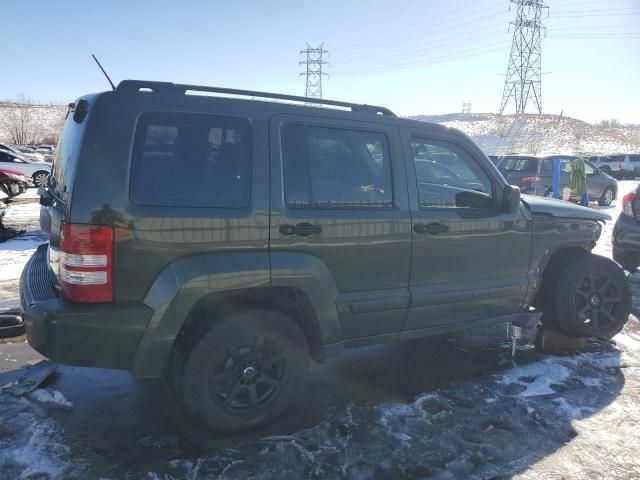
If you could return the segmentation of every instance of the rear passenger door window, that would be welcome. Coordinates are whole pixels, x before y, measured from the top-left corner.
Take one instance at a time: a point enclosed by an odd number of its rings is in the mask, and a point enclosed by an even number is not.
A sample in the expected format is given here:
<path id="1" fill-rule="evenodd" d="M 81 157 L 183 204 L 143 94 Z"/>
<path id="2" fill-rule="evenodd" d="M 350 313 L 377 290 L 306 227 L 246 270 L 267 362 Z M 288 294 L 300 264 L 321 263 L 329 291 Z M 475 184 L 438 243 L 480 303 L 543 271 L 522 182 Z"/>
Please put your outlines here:
<path id="1" fill-rule="evenodd" d="M 240 208 L 248 206 L 250 202 L 251 168 L 251 129 L 248 121 L 240 118 L 189 114 L 147 113 L 140 118 L 136 131 L 131 174 L 130 196 L 132 203 L 140 205 L 178 207 L 209 207 Z"/>
<path id="2" fill-rule="evenodd" d="M 384 133 L 290 124 L 284 127 L 283 138 L 283 153 L 285 185 L 285 198 L 287 206 L 291 208 L 312 208 L 329 209 L 360 208 L 368 209 L 393 207 L 393 200 L 391 182 L 391 171 L 388 143 Z"/>
<path id="3" fill-rule="evenodd" d="M 493 204 L 493 194 L 491 181 L 485 172 L 481 169 L 473 158 L 458 146 L 432 140 L 413 139 L 411 143 L 411 148 L 414 161 L 420 208 L 490 208 Z"/>

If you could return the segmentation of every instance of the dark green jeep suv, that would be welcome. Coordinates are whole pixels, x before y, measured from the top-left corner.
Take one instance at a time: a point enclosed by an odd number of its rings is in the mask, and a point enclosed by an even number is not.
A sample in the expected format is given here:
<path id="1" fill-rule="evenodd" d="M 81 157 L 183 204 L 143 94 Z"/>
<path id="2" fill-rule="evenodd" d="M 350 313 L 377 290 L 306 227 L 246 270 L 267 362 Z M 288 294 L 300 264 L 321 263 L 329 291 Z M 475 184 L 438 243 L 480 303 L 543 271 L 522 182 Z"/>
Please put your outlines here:
<path id="1" fill-rule="evenodd" d="M 68 115 L 48 185 L 41 189 L 41 224 L 51 240 L 37 250 L 22 273 L 21 296 L 29 343 L 45 356 L 66 364 L 127 369 L 139 377 L 163 376 L 190 415 L 213 430 L 247 429 L 275 417 L 293 403 L 304 382 L 309 357 L 319 362 L 347 347 L 408 339 L 486 325 L 538 319 L 568 335 L 611 337 L 623 327 L 630 310 L 630 291 L 623 271 L 612 261 L 590 254 L 607 214 L 555 200 L 520 196 L 469 138 L 455 129 L 401 118 L 381 107 L 254 92 L 155 82 L 124 81 L 113 91 L 80 97 Z"/>

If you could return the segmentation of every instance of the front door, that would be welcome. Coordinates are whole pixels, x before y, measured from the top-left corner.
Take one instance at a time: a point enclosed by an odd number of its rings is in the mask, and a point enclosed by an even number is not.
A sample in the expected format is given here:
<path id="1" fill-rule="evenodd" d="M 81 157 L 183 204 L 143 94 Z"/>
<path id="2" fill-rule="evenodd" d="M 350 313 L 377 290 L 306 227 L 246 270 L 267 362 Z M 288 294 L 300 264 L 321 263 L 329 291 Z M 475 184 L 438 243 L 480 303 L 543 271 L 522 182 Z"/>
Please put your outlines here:
<path id="1" fill-rule="evenodd" d="M 516 213 L 504 213 L 499 201 L 498 189 L 503 188 L 501 180 L 472 142 L 460 147 L 460 137 L 448 138 L 447 133 L 433 134 L 416 129 L 403 130 L 404 144 L 407 153 L 410 200 L 413 222 L 413 247 L 410 288 L 412 298 L 405 331 L 414 332 L 423 329 L 490 318 L 518 312 L 521 308 L 528 284 L 528 272 L 532 239 L 532 227 L 520 211 Z"/>
<path id="2" fill-rule="evenodd" d="M 272 271 L 278 267 L 273 263 L 279 254 L 291 252 L 306 255 L 321 262 L 323 271 L 328 271 L 337 287 L 338 295 L 335 299 L 342 329 L 341 336 L 345 339 L 397 334 L 404 324 L 409 302 L 408 286 L 411 250 L 411 226 L 401 145 L 397 130 L 393 127 L 381 124 L 357 122 L 310 116 L 278 115 L 270 123 L 271 171 L 271 224 L 270 247 L 272 254 Z"/>

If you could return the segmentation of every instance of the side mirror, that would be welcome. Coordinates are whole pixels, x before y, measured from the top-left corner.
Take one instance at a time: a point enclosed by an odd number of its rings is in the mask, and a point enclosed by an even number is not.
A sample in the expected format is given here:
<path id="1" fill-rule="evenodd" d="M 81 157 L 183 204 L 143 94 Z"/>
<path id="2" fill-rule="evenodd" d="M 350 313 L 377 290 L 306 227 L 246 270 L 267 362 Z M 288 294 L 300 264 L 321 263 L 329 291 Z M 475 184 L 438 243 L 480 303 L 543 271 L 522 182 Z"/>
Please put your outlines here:
<path id="1" fill-rule="evenodd" d="M 505 185 L 503 193 L 503 212 L 508 213 L 514 213 L 518 210 L 520 203 L 520 191 L 519 187 L 511 185 Z"/>

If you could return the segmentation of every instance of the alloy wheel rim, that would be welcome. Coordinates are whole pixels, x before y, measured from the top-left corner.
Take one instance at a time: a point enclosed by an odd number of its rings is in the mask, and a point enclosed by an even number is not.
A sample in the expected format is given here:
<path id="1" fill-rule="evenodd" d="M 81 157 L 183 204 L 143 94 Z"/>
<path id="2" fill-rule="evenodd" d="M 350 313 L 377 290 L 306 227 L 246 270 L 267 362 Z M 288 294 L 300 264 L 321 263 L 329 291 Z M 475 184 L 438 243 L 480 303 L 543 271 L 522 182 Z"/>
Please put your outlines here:
<path id="1" fill-rule="evenodd" d="M 573 305 L 579 320 L 583 326 L 590 330 L 595 331 L 607 330 L 617 322 L 616 317 L 621 299 L 620 295 L 611 279 L 606 276 L 593 273 L 589 273 L 582 276 L 579 280 L 576 286 L 573 298 Z"/>
<path id="2" fill-rule="evenodd" d="M 48 175 L 46 174 L 40 174 L 36 175 L 34 182 L 38 187 L 43 186 L 46 184 L 46 179 L 47 181 Z"/>
<path id="3" fill-rule="evenodd" d="M 613 194 L 611 190 L 607 190 L 605 193 L 605 203 L 609 204 L 612 202 L 613 198 Z"/>
<path id="4" fill-rule="evenodd" d="M 286 360 L 281 346 L 273 338 L 263 335 L 246 338 L 229 347 L 211 367 L 209 377 L 209 392 L 213 399 L 223 408 L 230 413 L 237 414 L 244 414 L 253 412 L 271 399 L 281 387 L 286 371 Z"/>

